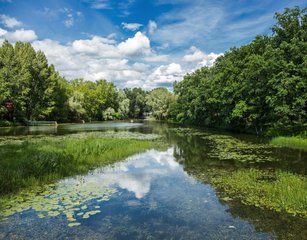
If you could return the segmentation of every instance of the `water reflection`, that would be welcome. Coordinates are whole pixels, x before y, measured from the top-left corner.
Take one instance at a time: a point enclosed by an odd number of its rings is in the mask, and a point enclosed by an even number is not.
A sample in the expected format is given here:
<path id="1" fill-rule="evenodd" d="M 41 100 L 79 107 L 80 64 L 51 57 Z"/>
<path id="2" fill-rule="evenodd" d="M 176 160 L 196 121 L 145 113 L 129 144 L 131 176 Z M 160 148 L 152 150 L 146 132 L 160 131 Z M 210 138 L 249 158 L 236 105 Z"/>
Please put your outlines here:
<path id="1" fill-rule="evenodd" d="M 166 152 L 160 152 L 156 150 L 151 150 L 143 154 L 128 158 L 125 162 L 121 162 L 109 167 L 95 170 L 91 175 L 85 177 L 85 182 L 102 182 L 107 183 L 111 186 L 115 186 L 129 191 L 134 193 L 136 198 L 140 199 L 144 197 L 150 190 L 151 182 L 160 177 L 165 176 L 177 171 L 182 171 L 182 169 L 179 165 L 174 159 L 173 154 L 173 148 L 169 148 Z"/>
<path id="2" fill-rule="evenodd" d="M 221 200 L 208 181 L 202 182 L 196 180 L 198 174 L 205 175 L 215 168 L 226 170 L 238 168 L 253 167 L 279 169 L 297 173 L 306 174 L 306 152 L 292 151 L 285 149 L 275 149 L 261 145 L 264 141 L 251 137 L 230 135 L 224 136 L 220 133 L 213 139 L 214 132 L 185 129 L 171 128 L 164 124 L 152 123 L 141 125 L 121 125 L 124 129 L 134 133 L 158 134 L 162 135 L 167 143 L 173 146 L 164 151 L 152 150 L 131 157 L 114 165 L 97 169 L 84 176 L 66 179 L 50 187 L 47 194 L 41 193 L 36 196 L 44 195 L 46 200 L 42 201 L 32 195 L 32 203 L 22 200 L 23 204 L 27 202 L 28 207 L 20 209 L 12 208 L 13 213 L 8 216 L 8 220 L 0 222 L 0 239 L 134 239 L 277 239 L 304 239 L 306 235 L 307 224 L 306 219 L 302 219 L 253 207 L 249 207 L 236 202 L 227 203 Z M 39 203 L 48 202 L 50 195 L 55 197 L 60 208 L 59 213 L 48 214 L 49 209 L 43 211 L 34 206 L 33 201 Z M 97 130 L 105 131 L 101 125 L 91 125 L 85 128 L 77 125 L 68 125 L 56 134 Z M 64 213 L 65 198 L 80 198 L 77 209 L 70 211 L 68 216 Z M 108 197 L 108 201 L 101 201 L 107 189 L 112 190 Z M 110 126 L 116 132 L 121 129 L 117 124 Z M 72 222 L 81 224 L 71 228 L 67 227 Z M 82 218 L 87 211 L 99 211 L 94 214 L 89 214 Z M 97 197 L 92 197 L 91 192 L 97 192 Z M 44 214 L 44 218 L 40 219 L 38 214 Z M 77 221 L 68 221 L 70 216 Z M 254 161 L 241 161 L 248 158 Z M 87 210 L 81 208 L 87 205 Z"/>
<path id="3" fill-rule="evenodd" d="M 44 232 L 52 232 L 52 236 L 63 239 L 171 239 L 219 239 L 226 235 L 231 239 L 271 239 L 273 234 L 256 231 L 253 225 L 246 221 L 233 217 L 228 211 L 228 206 L 221 204 L 212 187 L 198 182 L 188 175 L 174 157 L 175 148 L 171 147 L 165 151 L 152 150 L 133 156 L 124 161 L 108 167 L 97 169 L 84 176 L 63 180 L 47 191 L 27 199 L 23 199 L 23 209 L 13 208 L 17 211 L 0 224 L 0 238 L 28 239 L 29 235 L 31 239 L 43 239 Z M 108 190 L 112 197 L 103 202 L 106 189 L 116 189 L 117 194 L 112 190 Z M 47 207 L 47 214 L 39 215 L 45 212 Z M 26 227 L 30 222 L 32 227 Z"/>
<path id="4" fill-rule="evenodd" d="M 22 127 L 24 126 L 16 127 L 0 127 L 0 136 L 19 136 L 28 135 L 49 134 L 65 134 L 81 132 L 92 131 L 100 131 L 106 129 L 120 130 L 127 129 L 137 128 L 142 126 L 142 123 L 133 123 L 121 121 L 116 122 L 104 122 L 96 123 L 74 124 L 61 124 L 57 126 L 36 126 Z"/>

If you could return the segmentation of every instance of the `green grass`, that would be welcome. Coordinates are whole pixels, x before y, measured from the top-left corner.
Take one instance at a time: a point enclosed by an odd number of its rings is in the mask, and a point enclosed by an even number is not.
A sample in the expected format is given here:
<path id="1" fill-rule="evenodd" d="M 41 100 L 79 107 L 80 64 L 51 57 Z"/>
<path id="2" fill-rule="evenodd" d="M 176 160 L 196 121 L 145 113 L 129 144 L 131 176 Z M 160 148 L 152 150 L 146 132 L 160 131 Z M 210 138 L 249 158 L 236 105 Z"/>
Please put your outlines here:
<path id="1" fill-rule="evenodd" d="M 306 151 L 307 151 L 307 138 L 305 138 L 297 136 L 294 136 L 290 137 L 278 137 L 274 138 L 271 140 L 271 144 L 282 147 L 286 147 L 296 149 L 300 149 Z"/>
<path id="2" fill-rule="evenodd" d="M 131 155 L 141 152 L 154 146 L 156 142 L 144 140 L 111 138 L 92 136 L 90 135 L 79 138 L 73 137 L 51 137 L 29 138 L 24 138 L 20 140 L 10 140 L 0 145 L 0 195 L 16 192 L 21 189 L 42 184 L 47 183 L 69 176 L 86 173 L 90 170 L 98 166 L 109 164 L 123 159 Z"/>
<path id="3" fill-rule="evenodd" d="M 279 171 L 272 172 L 254 169 L 245 169 L 243 170 L 238 170 L 232 173 L 221 174 L 213 177 L 212 182 L 215 187 L 222 190 L 221 192 L 225 200 L 229 200 L 233 198 L 239 199 L 242 203 L 258 207 L 271 209 L 280 212 L 286 212 L 295 215 L 299 215 L 305 217 L 307 216 L 307 178 L 304 176 L 296 175 L 291 173 Z"/>

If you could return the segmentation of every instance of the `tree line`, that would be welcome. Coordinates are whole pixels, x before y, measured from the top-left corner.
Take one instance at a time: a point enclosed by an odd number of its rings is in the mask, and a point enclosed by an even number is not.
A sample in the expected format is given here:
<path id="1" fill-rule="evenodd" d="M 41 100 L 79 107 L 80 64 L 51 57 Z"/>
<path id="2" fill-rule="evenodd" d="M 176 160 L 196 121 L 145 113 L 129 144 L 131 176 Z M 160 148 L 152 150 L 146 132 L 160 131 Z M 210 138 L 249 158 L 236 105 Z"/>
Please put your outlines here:
<path id="1" fill-rule="evenodd" d="M 22 124 L 29 120 L 53 120 L 61 122 L 76 122 L 81 120 L 90 121 L 113 120 L 117 119 L 138 118 L 142 118 L 150 113 L 158 119 L 163 120 L 167 118 L 168 98 L 172 99 L 173 95 L 165 89 L 159 88 L 149 91 L 145 91 L 140 88 L 133 88 L 117 89 L 114 84 L 101 79 L 95 82 L 78 79 L 68 81 L 60 75 L 55 69 L 53 65 L 49 65 L 45 54 L 41 51 L 35 51 L 30 43 L 17 42 L 14 46 L 5 40 L 0 49 L 0 104 L 0 123 L 3 125 L 9 125 L 13 122 Z M 6 106 L 7 101 L 12 104 L 11 109 Z"/>
<path id="2" fill-rule="evenodd" d="M 205 126 L 222 128 L 240 131 L 248 131 L 260 134 L 281 134 L 298 132 L 306 129 L 307 117 L 307 23 L 307 8 L 301 9 L 296 7 L 291 9 L 287 9 L 282 13 L 276 13 L 275 17 L 277 22 L 272 28 L 272 36 L 258 36 L 249 44 L 237 48 L 233 48 L 217 59 L 215 65 L 211 68 L 204 67 L 192 73 L 185 76 L 183 80 L 174 84 L 174 92 L 178 99 L 172 110 L 174 120 L 183 123 L 188 123 Z"/>
<path id="3" fill-rule="evenodd" d="M 158 88 L 148 91 L 138 88 L 117 89 L 112 83 L 102 80 L 94 82 L 78 79 L 68 81 L 57 73 L 54 66 L 49 64 L 43 52 L 34 50 L 31 44 L 18 42 L 14 46 L 5 40 L 0 49 L 0 104 L 11 100 L 14 105 L 13 110 L 1 105 L 0 110 L 0 120 L 5 120 L 21 122 L 25 119 L 34 120 L 53 120 L 64 122 L 124 119 L 129 118 L 141 118 L 149 114 L 160 120 L 166 120 L 186 124 L 190 124 L 263 134 L 292 133 L 300 131 L 306 126 L 307 118 L 307 21 L 306 8 L 302 9 L 296 7 L 275 15 L 277 22 L 272 28 L 272 36 L 259 35 L 249 44 L 236 48 L 232 48 L 216 60 L 216 64 L 212 68 L 205 67 L 185 76 L 182 81 L 173 83 L 174 94 L 163 88 Z"/>

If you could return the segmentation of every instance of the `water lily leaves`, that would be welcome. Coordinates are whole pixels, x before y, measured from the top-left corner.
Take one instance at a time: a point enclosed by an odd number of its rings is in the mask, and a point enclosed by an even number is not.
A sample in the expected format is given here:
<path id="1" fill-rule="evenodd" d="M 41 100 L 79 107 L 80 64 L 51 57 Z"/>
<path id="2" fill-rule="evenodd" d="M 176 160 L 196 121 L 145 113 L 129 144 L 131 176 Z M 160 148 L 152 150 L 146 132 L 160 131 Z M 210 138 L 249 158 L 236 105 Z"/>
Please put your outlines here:
<path id="1" fill-rule="evenodd" d="M 73 227 L 81 225 L 81 223 L 77 222 L 73 222 L 75 223 L 69 223 L 68 225 L 69 227 Z"/>
<path id="2" fill-rule="evenodd" d="M 273 156 L 272 151 L 272 147 L 267 144 L 258 144 L 242 141 L 231 136 L 225 135 L 209 135 L 207 136 L 201 137 L 210 141 L 214 149 L 209 155 L 210 157 L 217 158 L 221 160 L 232 160 L 237 162 L 246 163 L 252 163 L 272 161 L 278 161 Z M 258 154 L 260 150 L 262 154 Z"/>
<path id="3" fill-rule="evenodd" d="M 83 183 L 82 184 L 75 179 L 71 179 L 47 186 L 42 189 L 40 188 L 36 191 L 22 192 L 18 195 L 10 198 L 4 201 L 3 208 L 1 205 L 0 216 L 1 220 L 11 216 L 17 213 L 21 213 L 27 210 L 34 210 L 37 214 L 38 218 L 53 217 L 64 215 L 69 222 L 69 226 L 77 226 L 81 224 L 75 222 L 77 217 L 85 219 L 96 214 L 100 213 L 98 202 L 107 201 L 109 200 L 111 195 L 115 193 L 117 189 L 111 189 L 103 185 L 99 182 Z"/>
<path id="4" fill-rule="evenodd" d="M 49 211 L 48 214 L 48 216 L 50 216 L 54 217 L 60 215 L 60 212 L 56 211 Z"/>

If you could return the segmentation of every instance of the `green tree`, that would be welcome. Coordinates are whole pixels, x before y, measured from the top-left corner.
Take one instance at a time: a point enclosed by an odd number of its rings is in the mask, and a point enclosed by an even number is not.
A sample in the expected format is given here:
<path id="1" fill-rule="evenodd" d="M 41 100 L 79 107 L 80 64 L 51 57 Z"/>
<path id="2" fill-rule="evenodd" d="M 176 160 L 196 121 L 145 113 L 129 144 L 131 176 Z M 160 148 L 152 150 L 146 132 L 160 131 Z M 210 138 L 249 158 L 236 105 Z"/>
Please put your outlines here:
<path id="1" fill-rule="evenodd" d="M 172 104 L 174 103 L 175 99 L 174 95 L 171 93 L 165 88 L 157 88 L 149 92 L 149 93 L 146 98 L 147 105 L 150 107 L 152 114 L 156 119 L 161 120 L 166 120 L 170 115 L 170 109 Z"/>

